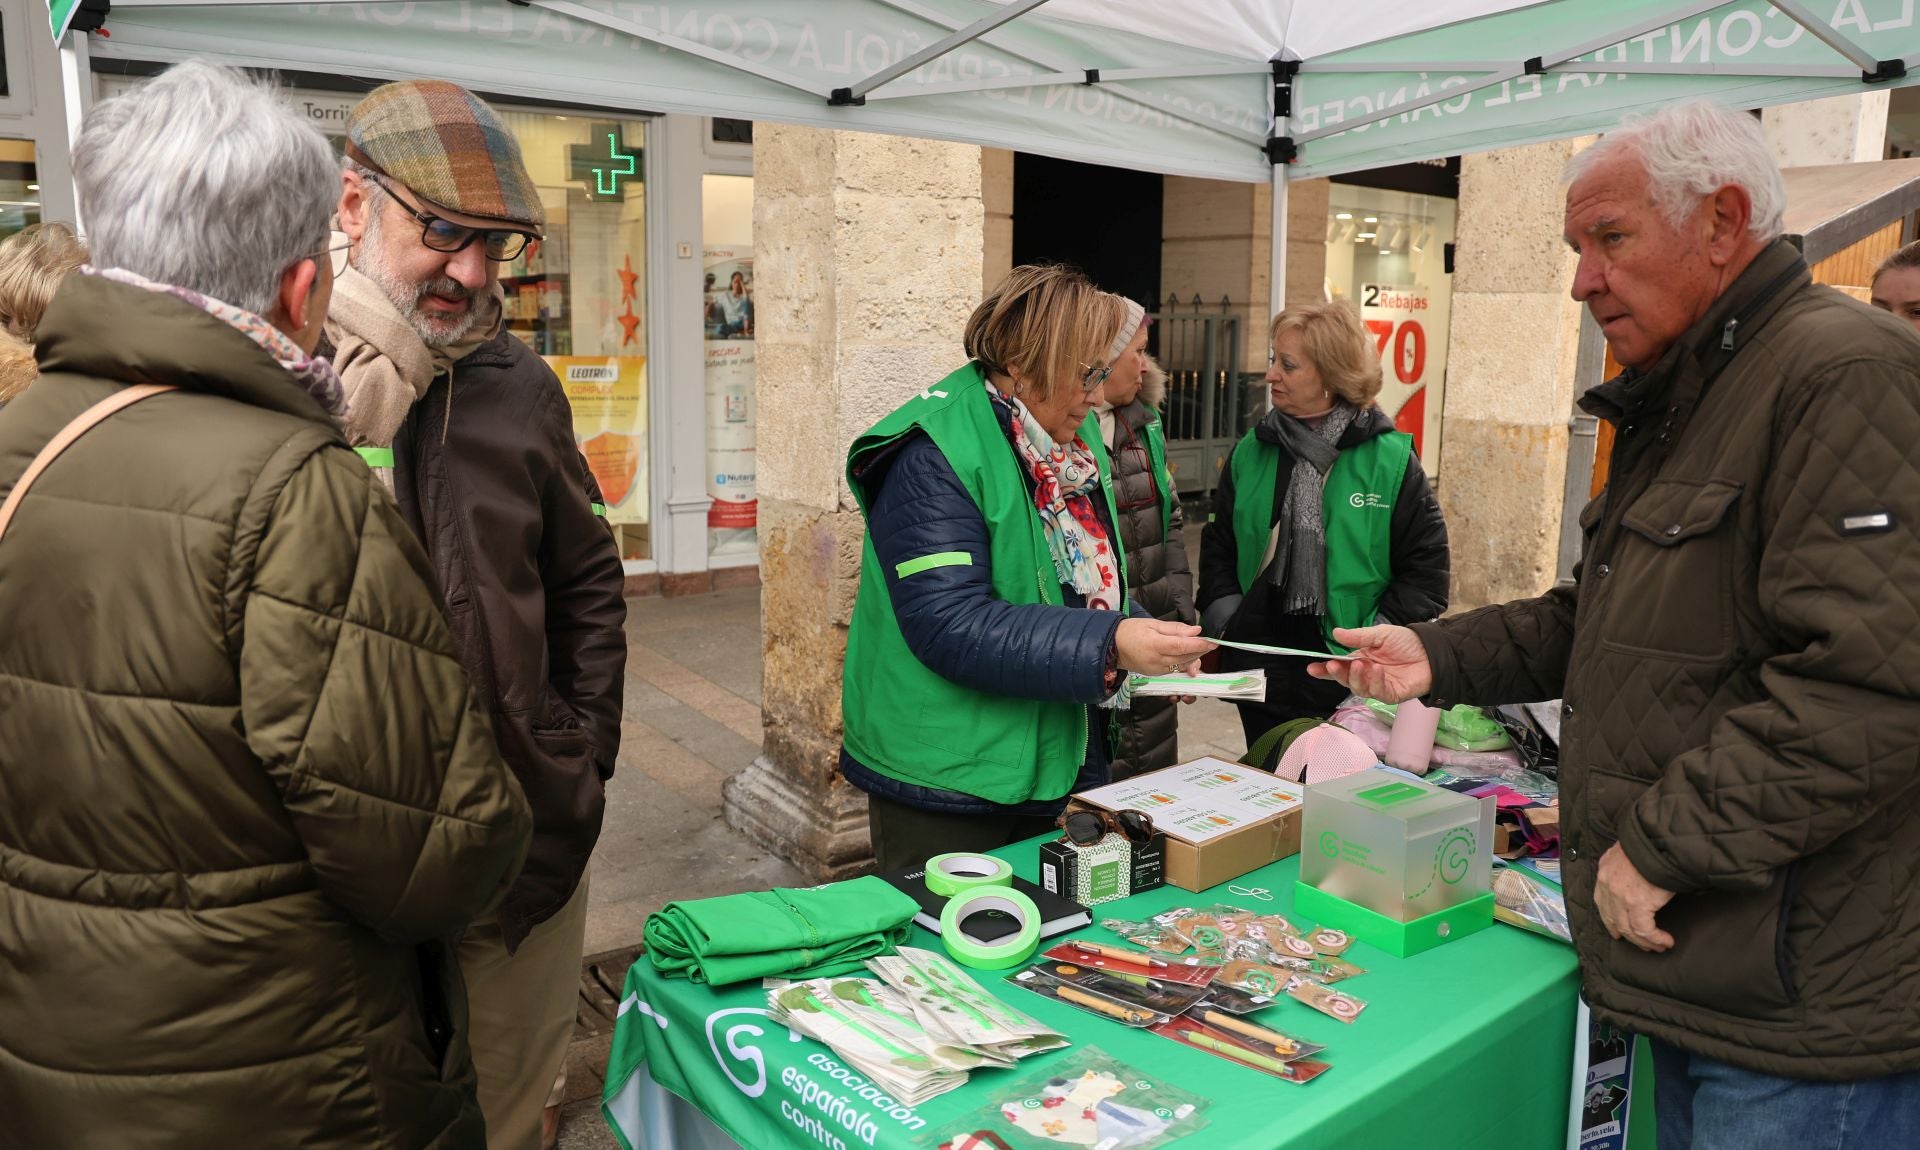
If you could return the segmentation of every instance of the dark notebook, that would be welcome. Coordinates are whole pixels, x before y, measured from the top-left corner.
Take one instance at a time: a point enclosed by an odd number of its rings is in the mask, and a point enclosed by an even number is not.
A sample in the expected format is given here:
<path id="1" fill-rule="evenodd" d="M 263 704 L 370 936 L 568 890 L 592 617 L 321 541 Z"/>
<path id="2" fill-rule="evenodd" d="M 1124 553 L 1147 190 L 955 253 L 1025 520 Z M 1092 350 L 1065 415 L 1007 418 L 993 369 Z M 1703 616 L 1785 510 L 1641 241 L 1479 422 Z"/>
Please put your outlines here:
<path id="1" fill-rule="evenodd" d="M 1049 938 L 1092 923 L 1090 912 L 1082 905 L 1051 893 L 1019 876 L 1013 876 L 1011 886 L 1033 900 L 1042 915 L 1041 938 Z M 880 876 L 916 900 L 921 908 L 913 920 L 931 933 L 940 934 L 940 916 L 948 899 L 930 891 L 925 884 L 925 870 L 924 866 Z M 967 932 L 982 942 L 993 942 L 1014 933 L 1017 928 L 1013 918 L 999 911 L 985 910 L 967 916 Z"/>

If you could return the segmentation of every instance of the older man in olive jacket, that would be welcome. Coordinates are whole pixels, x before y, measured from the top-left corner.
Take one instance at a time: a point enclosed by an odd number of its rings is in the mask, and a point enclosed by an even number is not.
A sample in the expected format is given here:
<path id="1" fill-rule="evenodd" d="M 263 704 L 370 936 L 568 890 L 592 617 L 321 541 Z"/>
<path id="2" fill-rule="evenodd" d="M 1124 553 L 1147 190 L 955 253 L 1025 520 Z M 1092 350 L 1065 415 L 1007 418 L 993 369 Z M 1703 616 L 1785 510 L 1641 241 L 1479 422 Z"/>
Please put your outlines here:
<path id="1" fill-rule="evenodd" d="M 1618 429 L 1608 487 L 1581 515 L 1585 556 L 1574 587 L 1413 628 L 1375 627 L 1350 633 L 1355 660 L 1316 667 L 1369 695 L 1488 702 L 1564 699 L 1562 763 L 1566 891 L 1586 995 L 1600 1017 L 1654 1039 L 1660 1148 L 1920 1147 L 1920 720 L 1920 343 L 1894 319 L 1811 282 L 1805 262 L 1780 235 L 1785 190 L 1755 119 L 1710 105 L 1686 103 L 1620 129 L 1571 164 L 1565 235 L 1580 257 L 1574 285 L 1627 370 L 1582 401 Z"/>

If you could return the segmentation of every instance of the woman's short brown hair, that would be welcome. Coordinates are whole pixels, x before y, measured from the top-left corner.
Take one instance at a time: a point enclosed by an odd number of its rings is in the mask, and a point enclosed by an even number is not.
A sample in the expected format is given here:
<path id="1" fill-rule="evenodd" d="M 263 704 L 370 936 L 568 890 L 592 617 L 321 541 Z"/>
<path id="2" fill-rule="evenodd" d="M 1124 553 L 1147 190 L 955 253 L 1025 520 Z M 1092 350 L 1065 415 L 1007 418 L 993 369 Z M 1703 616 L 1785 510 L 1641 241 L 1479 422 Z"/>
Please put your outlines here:
<path id="1" fill-rule="evenodd" d="M 990 292 L 968 319 L 963 336 L 966 354 L 990 373 L 1010 374 L 1017 369 L 1031 398 L 1045 402 L 1059 386 L 1080 387 L 1087 368 L 1104 366 L 1108 347 L 1121 327 L 1124 304 L 1096 288 L 1083 273 L 1060 264 L 1038 264 L 1017 266 Z"/>
<path id="2" fill-rule="evenodd" d="M 33 224 L 0 242 L 0 327 L 29 344 L 35 343 L 37 327 L 58 286 L 68 273 L 87 262 L 88 252 L 69 225 L 58 221 Z"/>
<path id="3" fill-rule="evenodd" d="M 1312 361 L 1329 391 L 1357 407 L 1367 407 L 1378 395 L 1382 386 L 1382 368 L 1373 343 L 1353 306 L 1345 301 L 1290 306 L 1273 319 L 1270 329 L 1270 343 L 1286 331 L 1300 331 L 1307 357 Z"/>
<path id="4" fill-rule="evenodd" d="M 1896 250 L 1887 257 L 1876 270 L 1872 278 L 1876 281 L 1884 273 L 1901 269 L 1920 268 L 1920 241 L 1915 241 Z"/>

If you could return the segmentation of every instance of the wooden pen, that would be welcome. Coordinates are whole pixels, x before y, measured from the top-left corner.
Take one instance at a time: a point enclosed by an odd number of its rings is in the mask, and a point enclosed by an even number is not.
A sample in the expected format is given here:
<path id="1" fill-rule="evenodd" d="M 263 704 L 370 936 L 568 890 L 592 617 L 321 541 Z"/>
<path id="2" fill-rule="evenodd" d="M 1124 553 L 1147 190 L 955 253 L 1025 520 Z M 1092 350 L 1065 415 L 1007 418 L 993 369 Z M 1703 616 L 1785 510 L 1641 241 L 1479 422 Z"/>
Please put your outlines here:
<path id="1" fill-rule="evenodd" d="M 1282 1034 L 1239 1019 L 1228 1012 L 1212 1008 L 1203 1008 L 1194 1012 L 1202 1022 L 1241 1034 L 1271 1046 L 1284 1054 L 1298 1052 L 1299 1046 L 1296 1041 Z"/>
<path id="2" fill-rule="evenodd" d="M 1061 985 L 1056 988 L 1057 995 L 1065 1000 L 1088 1008 L 1131 1025 L 1145 1025 L 1154 1021 L 1154 1016 L 1149 1012 L 1109 1001 L 1096 995 L 1068 985 Z"/>
<path id="3" fill-rule="evenodd" d="M 1143 953 L 1077 940 L 1071 940 L 1070 945 L 1081 951 L 1149 967 L 1171 968 L 1172 964 L 1164 960 L 1152 957 Z"/>

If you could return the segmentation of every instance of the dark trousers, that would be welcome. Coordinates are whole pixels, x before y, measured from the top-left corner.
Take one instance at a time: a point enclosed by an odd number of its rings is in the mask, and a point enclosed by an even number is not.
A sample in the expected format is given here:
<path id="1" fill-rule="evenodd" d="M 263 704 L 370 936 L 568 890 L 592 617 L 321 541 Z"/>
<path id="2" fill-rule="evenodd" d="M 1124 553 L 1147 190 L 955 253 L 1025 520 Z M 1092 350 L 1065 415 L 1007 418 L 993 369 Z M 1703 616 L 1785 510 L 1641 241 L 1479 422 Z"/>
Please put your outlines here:
<path id="1" fill-rule="evenodd" d="M 950 814 L 909 807 L 878 795 L 868 794 L 869 828 L 878 869 L 883 873 L 919 866 L 935 855 L 953 852 L 985 852 L 1054 830 L 1055 818 L 1047 816 L 1000 814 Z"/>

